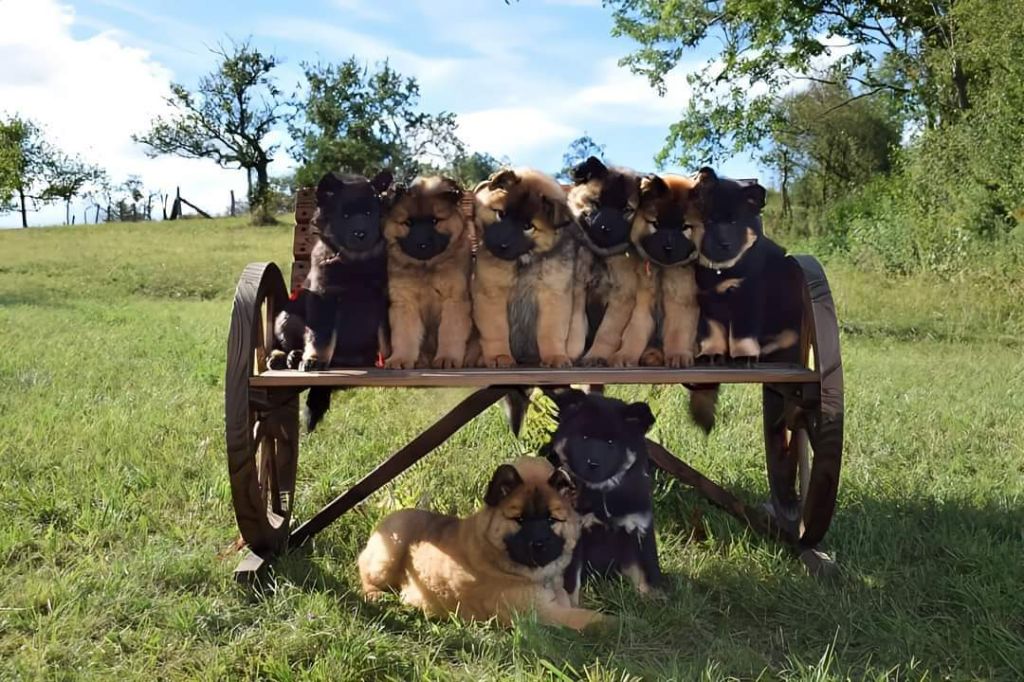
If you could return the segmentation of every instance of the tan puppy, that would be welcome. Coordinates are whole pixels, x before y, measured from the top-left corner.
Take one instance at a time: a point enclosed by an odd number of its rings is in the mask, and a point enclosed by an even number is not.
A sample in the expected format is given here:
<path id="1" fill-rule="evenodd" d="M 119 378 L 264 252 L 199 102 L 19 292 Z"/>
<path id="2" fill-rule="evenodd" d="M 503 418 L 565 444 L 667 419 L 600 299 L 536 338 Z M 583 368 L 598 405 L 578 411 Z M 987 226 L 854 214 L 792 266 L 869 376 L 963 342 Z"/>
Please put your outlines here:
<path id="1" fill-rule="evenodd" d="M 570 209 L 579 226 L 592 263 L 586 281 L 586 309 L 589 330 L 593 338 L 580 364 L 586 366 L 624 365 L 631 361 L 618 352 L 635 305 L 638 284 L 643 273 L 643 264 L 631 242 L 631 222 L 638 208 L 640 177 L 631 170 L 606 166 L 596 157 L 591 156 L 572 170 L 574 185 L 568 195 Z"/>
<path id="2" fill-rule="evenodd" d="M 384 234 L 388 247 L 388 290 L 390 301 L 389 313 L 392 352 L 384 364 L 389 368 L 407 369 L 415 367 L 462 368 L 472 325 L 469 282 L 471 266 L 470 231 L 458 206 L 463 193 L 455 181 L 446 177 L 417 178 L 408 188 L 397 186 L 384 226 Z"/>
<path id="3" fill-rule="evenodd" d="M 640 185 L 640 204 L 633 221 L 631 239 L 645 264 L 638 288 L 635 308 L 618 354 L 622 364 L 628 366 L 638 364 L 680 368 L 692 366 L 696 352 L 699 311 L 695 273 L 697 254 L 695 243 L 700 237 L 702 229 L 693 191 L 696 183 L 691 177 L 649 175 L 642 179 Z"/>
<path id="4" fill-rule="evenodd" d="M 509 367 L 518 363 L 537 364 L 547 367 L 568 367 L 582 354 L 586 334 L 584 308 L 584 276 L 580 259 L 582 246 L 568 209 L 566 193 L 553 178 L 531 169 L 503 169 L 477 187 L 476 229 L 480 240 L 472 286 L 474 321 L 480 337 L 482 365 L 488 367 Z"/>
<path id="5" fill-rule="evenodd" d="M 570 499 L 571 485 L 568 475 L 541 457 L 523 457 L 497 468 L 485 493 L 486 506 L 468 518 L 461 519 L 423 510 L 405 509 L 389 515 L 378 526 L 357 560 L 363 589 L 367 599 L 375 599 L 387 591 L 398 591 L 404 603 L 422 609 L 426 615 L 443 617 L 455 612 L 463 620 L 485 620 L 496 617 L 501 624 L 509 624 L 514 616 L 535 609 L 541 622 L 581 629 L 608 619 L 598 612 L 572 607 L 563 583 L 563 573 L 568 566 L 580 533 L 580 522 Z"/>

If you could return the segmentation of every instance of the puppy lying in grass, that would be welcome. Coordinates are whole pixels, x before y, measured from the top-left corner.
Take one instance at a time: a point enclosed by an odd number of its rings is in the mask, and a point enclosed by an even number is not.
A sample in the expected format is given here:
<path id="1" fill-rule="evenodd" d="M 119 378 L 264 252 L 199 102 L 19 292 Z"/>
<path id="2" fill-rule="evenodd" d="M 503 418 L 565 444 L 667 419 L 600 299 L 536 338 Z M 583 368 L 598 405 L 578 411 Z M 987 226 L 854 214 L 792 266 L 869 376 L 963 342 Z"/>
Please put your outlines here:
<path id="1" fill-rule="evenodd" d="M 571 485 L 568 475 L 540 457 L 523 457 L 497 468 L 486 490 L 484 508 L 464 519 L 416 509 L 406 509 L 391 514 L 380 523 L 357 560 L 365 598 L 374 600 L 389 591 L 398 592 L 403 602 L 422 610 L 428 616 L 443 617 L 453 613 L 465 620 L 487 620 L 495 617 L 501 624 L 510 624 L 515 615 L 534 610 L 541 622 L 579 630 L 609 620 L 599 612 L 573 607 L 561 579 L 570 561 L 580 533 L 580 522 L 570 499 Z"/>

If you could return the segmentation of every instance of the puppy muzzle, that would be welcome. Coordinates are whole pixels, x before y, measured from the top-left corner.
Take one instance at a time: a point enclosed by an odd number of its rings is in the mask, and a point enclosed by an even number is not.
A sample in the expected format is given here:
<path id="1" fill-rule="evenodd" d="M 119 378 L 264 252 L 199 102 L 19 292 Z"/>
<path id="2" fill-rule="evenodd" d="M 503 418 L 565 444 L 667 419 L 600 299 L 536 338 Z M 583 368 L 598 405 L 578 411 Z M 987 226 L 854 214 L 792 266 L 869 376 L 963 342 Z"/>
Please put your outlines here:
<path id="1" fill-rule="evenodd" d="M 450 240 L 450 235 L 440 233 L 436 230 L 434 221 L 430 219 L 425 220 L 414 220 L 410 225 L 407 235 L 397 240 L 402 251 L 409 256 L 418 260 L 428 261 L 444 252 L 448 247 Z"/>

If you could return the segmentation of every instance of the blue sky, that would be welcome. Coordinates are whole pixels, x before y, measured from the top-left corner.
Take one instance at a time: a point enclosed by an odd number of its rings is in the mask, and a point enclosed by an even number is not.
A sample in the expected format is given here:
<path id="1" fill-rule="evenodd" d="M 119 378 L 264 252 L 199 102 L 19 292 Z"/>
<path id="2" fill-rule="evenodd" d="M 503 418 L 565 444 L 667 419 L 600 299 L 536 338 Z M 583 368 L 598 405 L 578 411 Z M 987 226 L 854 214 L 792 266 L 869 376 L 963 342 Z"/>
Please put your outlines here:
<path id="1" fill-rule="evenodd" d="M 353 55 L 371 63 L 387 59 L 401 72 L 419 79 L 424 110 L 456 112 L 462 137 L 472 149 L 510 158 L 513 163 L 555 171 L 569 142 L 585 131 L 606 147 L 608 161 L 648 171 L 669 127 L 687 104 L 685 73 L 703 63 L 705 56 L 693 54 L 670 76 L 668 94 L 661 98 L 641 79 L 615 63 L 632 49 L 629 40 L 611 37 L 612 15 L 595 0 L 524 0 L 508 6 L 501 0 L 428 1 L 314 0 L 292 3 L 251 0 L 244 2 L 128 0 L 0 0 L 0 60 L 11 67 L 0 72 L 0 112 L 21 113 L 41 121 L 61 145 L 107 166 L 116 179 L 138 173 L 149 185 L 170 191 L 179 183 L 184 194 L 213 211 L 224 210 L 228 189 L 243 190 L 244 174 L 220 169 L 208 162 L 148 158 L 129 138 L 163 109 L 162 96 L 171 80 L 191 85 L 214 64 L 208 49 L 226 38 L 251 36 L 255 44 L 284 58 L 279 79 L 288 91 L 298 84 L 301 61 L 339 61 Z M 721 165 L 726 174 L 750 177 L 759 172 L 748 158 L 738 158 Z M 281 152 L 271 171 L 286 172 L 290 162 Z M 33 218 L 38 225 L 53 214 L 48 211 Z M 0 225 L 11 225 L 13 216 L 0 216 Z"/>

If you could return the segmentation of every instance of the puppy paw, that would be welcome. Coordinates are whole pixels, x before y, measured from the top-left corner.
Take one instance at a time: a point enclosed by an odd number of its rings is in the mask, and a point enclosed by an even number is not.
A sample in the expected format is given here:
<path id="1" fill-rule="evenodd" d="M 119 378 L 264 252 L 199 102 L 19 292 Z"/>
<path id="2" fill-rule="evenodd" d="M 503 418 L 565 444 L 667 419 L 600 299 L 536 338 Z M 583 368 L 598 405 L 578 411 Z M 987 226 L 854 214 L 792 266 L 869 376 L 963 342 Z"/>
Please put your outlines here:
<path id="1" fill-rule="evenodd" d="M 735 367 L 744 368 L 748 369 L 753 367 L 756 362 L 757 362 L 758 358 L 754 356 L 749 356 L 745 357 L 732 357 L 730 364 Z"/>
<path id="2" fill-rule="evenodd" d="M 609 363 L 608 358 L 601 356 L 594 356 L 586 355 L 580 360 L 580 365 L 584 367 L 606 367 Z"/>
<path id="3" fill-rule="evenodd" d="M 645 590 L 640 590 L 642 597 L 647 600 L 658 601 L 660 602 L 668 600 L 668 595 L 666 591 L 659 587 L 649 587 Z"/>
<path id="4" fill-rule="evenodd" d="M 554 355 L 541 358 L 541 366 L 547 368 L 556 368 L 556 369 L 572 367 L 572 362 L 567 355 Z"/>
<path id="5" fill-rule="evenodd" d="M 390 369 L 413 369 L 416 364 L 416 358 L 406 358 L 392 355 L 385 360 L 384 367 Z"/>
<path id="6" fill-rule="evenodd" d="M 637 365 L 638 359 L 630 354 L 619 352 L 617 352 L 611 356 L 610 362 L 611 366 L 619 368 L 630 367 L 634 367 Z"/>
<path id="7" fill-rule="evenodd" d="M 508 355 L 498 355 L 491 357 L 484 357 L 482 361 L 482 366 L 489 368 L 509 368 L 517 366 L 514 358 Z"/>
<path id="8" fill-rule="evenodd" d="M 458 358 L 441 356 L 437 356 L 433 360 L 430 365 L 432 369 L 458 369 L 462 367 L 462 359 Z"/>
<path id="9" fill-rule="evenodd" d="M 663 353 L 660 349 L 654 348 L 650 348 L 644 352 L 639 361 L 641 366 L 650 367 L 665 366 L 665 358 Z"/>
<path id="10" fill-rule="evenodd" d="M 286 361 L 286 365 L 288 369 L 297 369 L 300 367 L 302 360 L 302 350 L 292 350 L 287 354 Z"/>
<path id="11" fill-rule="evenodd" d="M 713 366 L 725 364 L 725 358 L 724 354 L 702 354 L 697 357 L 697 363 L 701 365 L 706 365 Z"/>
<path id="12" fill-rule="evenodd" d="M 299 369 L 302 371 L 317 371 L 325 368 L 325 364 L 318 358 L 320 357 L 314 355 L 303 358 L 299 365 Z"/>
<path id="13" fill-rule="evenodd" d="M 275 349 L 270 354 L 267 359 L 267 368 L 273 370 L 283 370 L 288 368 L 287 361 L 287 356 L 284 351 Z"/>
<path id="14" fill-rule="evenodd" d="M 363 597 L 365 601 L 370 602 L 375 602 L 381 600 L 386 594 L 385 592 L 375 588 L 371 589 L 364 589 Z"/>
<path id="15" fill-rule="evenodd" d="M 680 353 L 668 355 L 665 359 L 665 365 L 670 368 L 674 368 L 674 369 L 691 367 L 694 363 L 694 358 L 692 353 Z"/>

